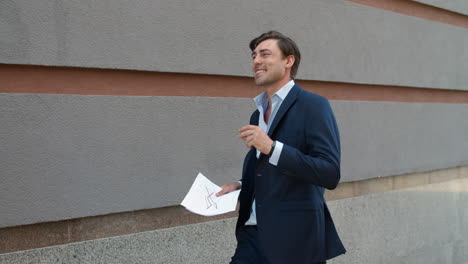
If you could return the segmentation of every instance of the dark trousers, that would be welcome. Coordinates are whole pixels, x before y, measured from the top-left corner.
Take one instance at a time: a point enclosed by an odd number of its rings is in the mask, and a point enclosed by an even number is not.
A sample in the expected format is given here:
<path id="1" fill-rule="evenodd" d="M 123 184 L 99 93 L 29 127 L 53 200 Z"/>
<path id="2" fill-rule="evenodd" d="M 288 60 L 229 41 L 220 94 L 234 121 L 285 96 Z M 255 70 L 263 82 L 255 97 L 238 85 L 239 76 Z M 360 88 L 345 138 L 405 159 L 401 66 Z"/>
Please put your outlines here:
<path id="1" fill-rule="evenodd" d="M 237 234 L 237 238 L 238 242 L 236 250 L 230 264 L 270 264 L 263 253 L 258 241 L 258 237 L 257 226 L 244 226 L 239 229 Z M 313 264 L 325 264 L 326 261 L 318 263 L 310 263 Z"/>

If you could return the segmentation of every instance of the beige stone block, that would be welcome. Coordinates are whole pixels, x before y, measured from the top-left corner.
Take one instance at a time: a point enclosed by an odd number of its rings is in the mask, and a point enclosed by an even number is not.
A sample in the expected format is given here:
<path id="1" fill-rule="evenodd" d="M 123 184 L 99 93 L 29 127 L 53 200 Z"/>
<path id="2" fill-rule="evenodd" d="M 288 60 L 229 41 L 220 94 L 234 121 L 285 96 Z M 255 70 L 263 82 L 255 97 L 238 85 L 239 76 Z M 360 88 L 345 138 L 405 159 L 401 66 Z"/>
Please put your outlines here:
<path id="1" fill-rule="evenodd" d="M 459 174 L 459 169 L 457 168 L 452 168 L 448 169 L 445 169 L 432 171 L 428 173 L 429 175 L 429 180 L 431 184 L 434 183 L 438 183 L 446 181 L 451 181 L 449 180 L 457 179 Z"/>
<path id="2" fill-rule="evenodd" d="M 459 170 L 459 178 L 468 178 L 468 166 L 463 166 L 458 168 Z"/>
<path id="3" fill-rule="evenodd" d="M 393 190 L 393 177 L 383 177 L 381 178 L 376 178 L 367 180 L 359 181 L 354 182 L 354 186 L 355 196 L 365 195 L 368 194 L 373 193 L 384 192 Z"/>
<path id="4" fill-rule="evenodd" d="M 325 193 L 325 198 L 327 201 L 340 199 L 349 198 L 354 196 L 354 182 L 347 182 L 343 183 L 340 183 L 335 190 L 326 190 Z"/>
<path id="5" fill-rule="evenodd" d="M 421 185 L 429 184 L 430 182 L 430 178 L 428 173 L 424 172 L 420 173 L 414 173 L 410 174 L 398 175 L 393 177 L 394 184 L 393 188 L 396 190 L 406 188 L 413 187 Z"/>

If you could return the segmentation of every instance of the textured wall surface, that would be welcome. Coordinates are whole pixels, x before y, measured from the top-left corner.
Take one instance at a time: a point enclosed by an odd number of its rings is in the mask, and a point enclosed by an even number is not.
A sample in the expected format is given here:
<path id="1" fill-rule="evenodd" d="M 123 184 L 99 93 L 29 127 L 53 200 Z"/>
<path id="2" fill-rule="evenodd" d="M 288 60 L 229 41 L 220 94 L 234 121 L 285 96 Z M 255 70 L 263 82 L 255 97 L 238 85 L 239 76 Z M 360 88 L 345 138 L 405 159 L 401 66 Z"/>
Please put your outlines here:
<path id="1" fill-rule="evenodd" d="M 250 100 L 240 99 L 214 98 L 86 96 L 40 95 L 5 95 L 0 95 L 0 125 L 0 168 L 0 209 L 2 213 L 0 227 L 41 221 L 55 220 L 179 204 L 190 187 L 198 172 L 202 172 L 219 185 L 239 179 L 243 158 L 247 149 L 236 137 L 238 129 L 247 122 L 250 114 Z"/>
<path id="2" fill-rule="evenodd" d="M 242 162 L 247 149 L 236 136 L 238 128 L 246 124 L 254 108 L 252 99 L 183 97 L 95 96 L 31 94 L 1 94 L 0 99 L 0 169 L 0 213 L 0 227 L 81 217 L 179 204 L 199 170 L 219 185 L 240 178 Z M 434 104 L 333 101 L 332 105 L 340 127 L 342 146 L 342 181 L 348 181 L 459 166 L 468 164 L 468 121 L 468 104 Z"/>
<path id="3" fill-rule="evenodd" d="M 283 1 L 244 1 L 237 2 L 206 0 L 183 1 L 145 0 L 136 2 L 127 0 L 105 1 L 2 0 L 0 7 L 0 63 L 70 66 L 148 70 L 154 71 L 199 73 L 250 76 L 250 60 L 248 42 L 262 32 L 273 29 L 285 32 L 296 40 L 303 52 L 303 62 L 297 78 L 343 82 L 381 84 L 449 89 L 468 90 L 468 33 L 465 29 L 407 16 L 341 0 L 298 1 L 293 5 L 284 5 Z"/>
<path id="4" fill-rule="evenodd" d="M 468 15 L 468 2 L 465 0 L 414 0 L 414 1 L 434 6 L 453 11 L 459 13 Z"/>
<path id="5" fill-rule="evenodd" d="M 332 264 L 351 264 L 374 263 L 397 264 L 407 263 L 416 264 L 438 264 L 442 263 L 465 264 L 468 259 L 468 208 L 468 178 L 402 190 L 333 201 L 328 203 L 337 228 L 348 252 L 328 262 Z M 234 227 L 236 218 L 218 221 L 104 239 L 0 255 L 0 264 L 35 263 L 144 263 L 162 263 L 171 264 L 192 263 L 228 263 L 235 249 Z"/>
<path id="6" fill-rule="evenodd" d="M 342 172 L 344 181 L 358 180 L 405 173 L 453 167 L 468 164 L 468 122 L 466 118 L 468 114 L 468 104 L 437 104 L 382 102 L 333 101 L 332 105 L 340 127 L 342 147 Z"/>

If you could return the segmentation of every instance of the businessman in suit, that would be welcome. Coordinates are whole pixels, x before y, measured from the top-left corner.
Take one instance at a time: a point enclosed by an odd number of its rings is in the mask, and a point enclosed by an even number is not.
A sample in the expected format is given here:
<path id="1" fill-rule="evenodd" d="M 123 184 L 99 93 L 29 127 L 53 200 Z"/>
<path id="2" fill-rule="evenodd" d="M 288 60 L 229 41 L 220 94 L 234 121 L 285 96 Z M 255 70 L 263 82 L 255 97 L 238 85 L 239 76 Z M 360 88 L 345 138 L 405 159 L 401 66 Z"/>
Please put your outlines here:
<path id="1" fill-rule="evenodd" d="M 309 264 L 326 263 L 326 260 L 342 254 L 346 251 L 337 233 L 323 196 L 324 188 L 335 189 L 340 179 L 340 146 L 338 128 L 328 100 L 320 96 L 301 89 L 294 81 L 301 58 L 298 47 L 291 39 L 276 31 L 269 31 L 250 41 L 252 53 L 252 69 L 256 86 L 264 87 L 265 91 L 254 99 L 258 109 L 251 115 L 250 124 L 239 129 L 239 137 L 250 150 L 245 157 L 241 181 L 225 184 L 217 196 L 240 189 L 240 209 L 236 229 L 236 236 L 238 244 L 231 263 L 236 264 L 252 263 L 259 264 Z"/>

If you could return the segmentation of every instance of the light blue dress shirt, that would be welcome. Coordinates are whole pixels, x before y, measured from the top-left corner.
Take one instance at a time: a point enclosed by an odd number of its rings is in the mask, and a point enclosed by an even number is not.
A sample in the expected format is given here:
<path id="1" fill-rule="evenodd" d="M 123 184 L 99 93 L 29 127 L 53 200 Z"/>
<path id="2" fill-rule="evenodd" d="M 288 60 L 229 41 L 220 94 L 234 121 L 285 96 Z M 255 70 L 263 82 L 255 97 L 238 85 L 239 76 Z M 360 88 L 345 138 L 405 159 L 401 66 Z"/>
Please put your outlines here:
<path id="1" fill-rule="evenodd" d="M 292 79 L 272 96 L 272 105 L 271 114 L 267 124 L 264 119 L 264 113 L 268 106 L 268 95 L 266 91 L 254 98 L 255 103 L 260 113 L 258 125 L 262 128 L 267 134 L 279 108 L 291 89 L 296 84 Z M 283 143 L 276 141 L 276 145 L 274 150 L 269 160 L 270 164 L 277 166 L 283 147 Z M 257 225 L 256 213 L 255 204 L 255 198 L 252 204 L 252 210 L 249 218 L 244 225 Z M 256 154 L 257 160 L 260 156 L 261 152 L 257 149 Z"/>

